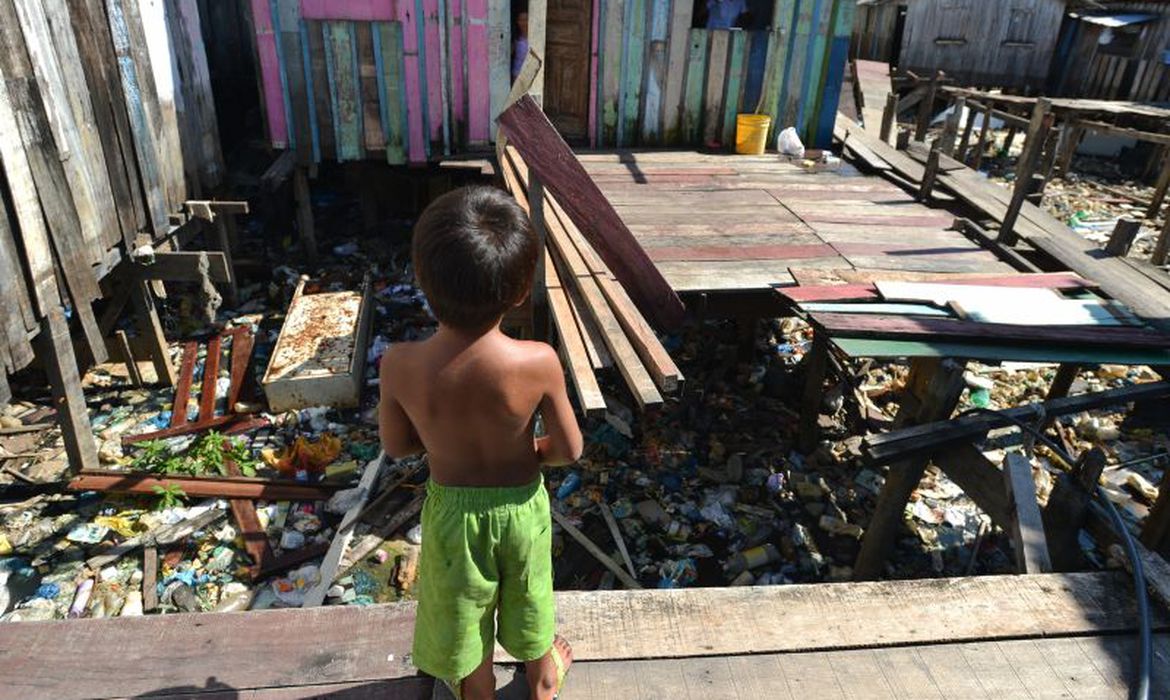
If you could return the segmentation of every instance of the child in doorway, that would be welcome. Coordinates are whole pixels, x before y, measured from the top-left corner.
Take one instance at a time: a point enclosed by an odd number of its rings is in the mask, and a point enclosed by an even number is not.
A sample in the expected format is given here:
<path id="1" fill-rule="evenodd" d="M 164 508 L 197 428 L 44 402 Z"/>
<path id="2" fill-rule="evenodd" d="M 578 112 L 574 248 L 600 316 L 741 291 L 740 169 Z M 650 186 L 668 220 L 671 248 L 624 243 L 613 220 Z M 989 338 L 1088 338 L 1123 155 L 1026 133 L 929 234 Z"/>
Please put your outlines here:
<path id="1" fill-rule="evenodd" d="M 519 75 L 529 50 L 528 29 L 528 12 L 522 11 L 516 16 L 516 27 L 517 33 L 513 43 L 513 54 L 511 68 L 511 77 L 513 84 Z"/>
<path id="2" fill-rule="evenodd" d="M 448 683 L 458 698 L 494 698 L 492 655 L 495 639 L 514 657 L 525 662 L 531 697 L 544 700 L 558 694 L 572 656 L 568 643 L 555 633 L 549 501 L 540 468 L 576 462 L 582 450 L 582 437 L 571 407 L 557 353 L 545 343 L 512 340 L 499 330 L 502 314 L 523 302 L 530 292 L 540 245 L 522 208 L 500 189 L 477 187 L 453 191 L 433 201 L 414 228 L 412 257 L 416 277 L 440 326 L 426 341 L 397 344 L 388 349 L 381 362 L 380 436 L 385 452 L 395 459 L 426 450 L 431 474 L 421 518 L 423 534 L 413 655 L 415 666 Z M 546 435 L 534 438 L 535 414 L 540 410 Z"/>

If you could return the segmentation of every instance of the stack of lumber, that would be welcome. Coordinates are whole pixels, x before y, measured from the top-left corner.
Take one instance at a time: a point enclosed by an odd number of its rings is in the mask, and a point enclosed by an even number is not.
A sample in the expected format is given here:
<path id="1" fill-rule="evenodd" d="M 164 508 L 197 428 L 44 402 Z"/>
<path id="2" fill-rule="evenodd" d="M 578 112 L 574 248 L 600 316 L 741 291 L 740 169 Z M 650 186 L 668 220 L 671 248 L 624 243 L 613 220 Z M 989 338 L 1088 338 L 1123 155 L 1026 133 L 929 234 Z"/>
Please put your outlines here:
<path id="1" fill-rule="evenodd" d="M 551 192 L 545 191 L 541 197 L 546 244 L 543 269 L 548 312 L 556 332 L 559 348 L 571 378 L 582 411 L 587 415 L 605 412 L 605 403 L 594 371 L 615 366 L 639 406 L 650 406 L 662 403 L 662 394 L 677 391 L 683 379 L 681 373 L 624 288 Z M 531 216 L 528 167 L 515 148 L 509 146 L 500 165 L 507 188 Z"/>

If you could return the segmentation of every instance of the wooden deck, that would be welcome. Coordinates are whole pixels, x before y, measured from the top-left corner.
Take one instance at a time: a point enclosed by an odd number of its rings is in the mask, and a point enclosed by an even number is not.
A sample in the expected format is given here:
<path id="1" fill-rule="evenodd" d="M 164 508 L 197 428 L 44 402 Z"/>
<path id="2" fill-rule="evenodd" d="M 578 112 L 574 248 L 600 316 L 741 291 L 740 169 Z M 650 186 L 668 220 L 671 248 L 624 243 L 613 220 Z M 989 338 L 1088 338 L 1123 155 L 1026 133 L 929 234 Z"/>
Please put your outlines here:
<path id="1" fill-rule="evenodd" d="M 558 615 L 561 631 L 573 641 L 577 660 L 562 698 L 887 698 L 1123 697 L 1133 674 L 1135 616 L 1130 584 L 1123 573 L 1097 573 L 661 591 L 559 592 Z M 414 605 L 387 605 L 9 624 L 0 629 L 0 662 L 7 673 L 0 699 L 153 696 L 204 698 L 429 698 L 433 684 L 409 664 Z M 1164 614 L 1157 612 L 1154 697 L 1170 694 L 1170 643 Z M 497 668 L 502 697 L 523 697 L 523 681 L 510 664 Z M 497 649 L 497 663 L 510 661 Z"/>
<path id="2" fill-rule="evenodd" d="M 794 284 L 793 270 L 842 270 L 860 275 L 880 271 L 892 277 L 898 274 L 948 273 L 1011 274 L 1013 269 L 956 231 L 949 230 L 955 217 L 947 212 L 922 205 L 903 190 L 882 178 L 865 176 L 844 163 L 839 170 L 811 171 L 773 155 L 759 156 L 710 155 L 691 152 L 626 152 L 577 154 L 584 167 L 674 289 L 680 293 L 725 292 L 767 292 L 773 284 Z"/>

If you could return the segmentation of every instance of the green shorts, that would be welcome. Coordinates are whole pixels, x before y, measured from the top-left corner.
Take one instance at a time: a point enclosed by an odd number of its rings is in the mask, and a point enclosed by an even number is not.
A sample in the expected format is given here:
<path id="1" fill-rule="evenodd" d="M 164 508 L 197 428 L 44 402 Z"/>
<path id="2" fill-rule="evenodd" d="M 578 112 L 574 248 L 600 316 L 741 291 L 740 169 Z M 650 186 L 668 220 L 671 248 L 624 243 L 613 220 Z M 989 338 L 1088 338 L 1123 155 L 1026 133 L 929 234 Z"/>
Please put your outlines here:
<path id="1" fill-rule="evenodd" d="M 429 481 L 421 519 L 423 536 L 417 593 L 418 605 L 412 652 L 415 667 L 446 681 L 461 681 L 493 653 L 498 616 L 498 640 L 506 651 L 521 662 L 542 658 L 551 648 L 555 632 L 551 550 L 551 521 L 548 495 L 542 478 L 521 487 L 448 487 Z"/>

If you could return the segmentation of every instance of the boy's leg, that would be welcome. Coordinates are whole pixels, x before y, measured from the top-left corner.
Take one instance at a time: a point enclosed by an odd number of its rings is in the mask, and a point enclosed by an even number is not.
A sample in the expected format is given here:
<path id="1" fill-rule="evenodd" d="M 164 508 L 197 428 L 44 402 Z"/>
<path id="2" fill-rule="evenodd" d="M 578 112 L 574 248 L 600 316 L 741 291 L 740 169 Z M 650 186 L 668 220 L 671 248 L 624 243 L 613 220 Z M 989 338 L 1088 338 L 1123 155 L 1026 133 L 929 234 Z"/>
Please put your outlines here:
<path id="1" fill-rule="evenodd" d="M 572 662 L 572 650 L 568 642 L 558 634 L 554 639 L 553 648 L 541 658 L 525 663 L 526 677 L 530 691 L 530 697 L 536 700 L 549 700 L 555 697 L 560 690 L 560 686 L 568 669 Z"/>
<path id="2" fill-rule="evenodd" d="M 491 654 L 471 674 L 462 680 L 460 696 L 462 700 L 495 700 L 495 679 Z"/>

